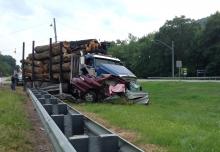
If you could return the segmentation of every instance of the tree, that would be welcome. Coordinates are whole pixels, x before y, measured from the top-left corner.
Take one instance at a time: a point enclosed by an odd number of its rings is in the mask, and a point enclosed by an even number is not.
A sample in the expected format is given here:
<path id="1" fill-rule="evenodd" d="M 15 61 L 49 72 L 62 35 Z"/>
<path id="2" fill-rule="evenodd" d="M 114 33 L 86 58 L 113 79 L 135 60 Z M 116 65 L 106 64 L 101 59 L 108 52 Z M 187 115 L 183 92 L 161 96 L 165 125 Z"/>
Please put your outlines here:
<path id="1" fill-rule="evenodd" d="M 166 21 L 166 23 L 160 28 L 158 32 L 147 35 L 140 38 L 136 37 L 130 33 L 127 40 L 117 40 L 112 46 L 109 50 L 109 53 L 121 59 L 129 69 L 131 69 L 138 77 L 142 77 L 144 78 L 148 77 L 163 76 L 171 76 L 171 70 L 172 61 L 171 59 L 172 53 L 170 48 L 158 42 L 157 40 L 161 41 L 171 47 L 171 42 L 174 41 L 175 43 L 175 61 L 180 59 L 183 63 L 183 67 L 187 69 L 188 76 L 196 76 L 196 71 L 199 69 L 206 69 L 208 76 L 220 76 L 220 13 L 216 12 L 215 14 L 201 20 L 196 21 L 185 17 L 185 16 L 176 17 L 171 20 Z"/>
<path id="2" fill-rule="evenodd" d="M 201 27 L 198 23 L 191 19 L 187 18 L 186 19 L 184 15 L 180 17 L 176 17 L 172 20 L 168 20 L 160 29 L 158 33 L 155 36 L 155 41 L 158 40 L 162 41 L 171 46 L 171 42 L 174 41 L 175 43 L 175 62 L 176 60 L 180 60 L 183 62 L 183 66 L 187 67 L 190 75 L 194 75 L 195 74 L 196 64 L 192 57 L 193 53 L 198 47 L 198 37 L 200 36 L 201 32 Z M 161 65 L 160 70 L 161 69 L 158 74 L 165 76 L 170 76 L 171 74 L 171 59 L 172 53 L 170 49 L 162 45 L 156 44 L 156 42 L 153 46 L 154 49 L 159 50 L 160 54 L 159 56 L 161 59 Z"/>
<path id="3" fill-rule="evenodd" d="M 0 53 L 0 72 L 2 72 L 3 76 L 7 76 L 12 74 L 14 69 L 15 69 L 16 65 L 16 60 L 10 56 L 8 55 L 1 55 Z"/>
<path id="4" fill-rule="evenodd" d="M 204 68 L 209 76 L 219 76 L 220 74 L 220 13 L 218 12 L 215 13 L 208 18 L 207 23 L 204 30 L 201 40 L 201 50 L 203 51 L 202 55 L 203 59 L 203 64 Z"/>
<path id="5" fill-rule="evenodd" d="M 148 65 L 146 68 L 146 63 L 145 61 L 149 62 L 150 61 L 146 58 L 146 54 L 150 55 L 149 54 L 150 49 L 148 48 L 148 44 L 152 43 L 151 42 L 149 38 L 151 38 L 153 34 L 149 34 L 149 36 L 143 37 L 139 39 L 131 34 L 129 34 L 128 37 L 128 43 L 122 43 L 118 44 L 118 42 L 124 42 L 119 40 L 115 43 L 112 43 L 110 50 L 109 48 L 109 53 L 116 57 L 118 57 L 125 65 L 128 68 L 133 72 L 139 77 L 146 77 L 148 69 Z"/>

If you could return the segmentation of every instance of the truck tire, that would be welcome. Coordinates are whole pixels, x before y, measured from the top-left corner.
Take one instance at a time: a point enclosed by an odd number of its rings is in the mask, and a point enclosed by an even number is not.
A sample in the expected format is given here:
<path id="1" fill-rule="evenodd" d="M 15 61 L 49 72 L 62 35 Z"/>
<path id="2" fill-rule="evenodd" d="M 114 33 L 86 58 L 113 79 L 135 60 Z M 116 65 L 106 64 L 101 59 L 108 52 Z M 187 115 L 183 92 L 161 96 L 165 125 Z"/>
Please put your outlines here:
<path id="1" fill-rule="evenodd" d="M 91 91 L 87 92 L 84 96 L 84 100 L 87 102 L 93 102 L 97 101 L 97 96 L 95 92 Z"/>

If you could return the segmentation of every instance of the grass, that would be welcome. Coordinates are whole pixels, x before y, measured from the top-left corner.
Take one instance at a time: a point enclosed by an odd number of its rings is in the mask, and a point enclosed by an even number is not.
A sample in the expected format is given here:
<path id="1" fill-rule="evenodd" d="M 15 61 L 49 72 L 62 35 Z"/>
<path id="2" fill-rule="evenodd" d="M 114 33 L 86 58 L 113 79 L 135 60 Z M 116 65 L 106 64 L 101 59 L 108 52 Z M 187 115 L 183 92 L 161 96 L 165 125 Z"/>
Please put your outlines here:
<path id="1" fill-rule="evenodd" d="M 27 132 L 31 129 L 31 126 L 27 118 L 24 110 L 25 96 L 21 94 L 21 90 L 20 92 L 19 89 L 15 92 L 12 91 L 7 88 L 0 88 L 0 152 L 28 152 L 33 151 L 33 150 L 27 136 Z"/>
<path id="2" fill-rule="evenodd" d="M 220 150 L 220 83 L 198 83 L 176 82 L 147 82 L 142 84 L 144 90 L 149 90 L 151 103 L 149 106 L 137 105 L 127 105 L 105 104 L 88 104 L 74 105 L 79 109 L 94 113 L 103 118 L 113 125 L 136 133 L 141 137 L 136 140 L 136 144 L 154 144 L 168 151 L 175 152 L 219 152 Z"/>

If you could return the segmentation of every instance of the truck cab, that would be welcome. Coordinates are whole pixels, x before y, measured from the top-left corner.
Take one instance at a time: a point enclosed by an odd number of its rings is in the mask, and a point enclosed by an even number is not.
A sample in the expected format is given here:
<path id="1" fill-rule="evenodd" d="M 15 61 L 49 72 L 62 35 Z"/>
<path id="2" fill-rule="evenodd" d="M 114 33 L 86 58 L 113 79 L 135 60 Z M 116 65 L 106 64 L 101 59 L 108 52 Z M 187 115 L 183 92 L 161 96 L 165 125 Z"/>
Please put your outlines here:
<path id="1" fill-rule="evenodd" d="M 94 70 L 94 72 L 90 72 L 95 74 L 93 75 L 98 77 L 104 74 L 109 74 L 120 77 L 121 78 L 129 82 L 134 81 L 136 81 L 136 76 L 128 69 L 121 63 L 120 59 L 113 57 L 101 55 L 93 54 L 86 54 L 85 57 L 85 65 L 87 66 L 88 70 Z"/>
<path id="2" fill-rule="evenodd" d="M 101 76 L 106 74 L 107 75 L 109 74 L 122 79 L 126 81 L 128 85 L 127 89 L 126 90 L 126 96 L 129 100 L 133 100 L 135 102 L 143 104 L 148 104 L 149 98 L 148 99 L 148 95 L 146 92 L 142 92 L 142 88 L 137 82 L 137 77 L 128 69 L 121 63 L 120 59 L 114 57 L 103 55 L 96 54 L 92 54 L 88 53 L 89 54 L 83 55 L 80 58 L 80 67 L 79 65 L 80 71 L 79 69 L 80 74 L 78 75 L 85 75 L 87 74 L 92 75 L 95 77 L 101 77 Z"/>

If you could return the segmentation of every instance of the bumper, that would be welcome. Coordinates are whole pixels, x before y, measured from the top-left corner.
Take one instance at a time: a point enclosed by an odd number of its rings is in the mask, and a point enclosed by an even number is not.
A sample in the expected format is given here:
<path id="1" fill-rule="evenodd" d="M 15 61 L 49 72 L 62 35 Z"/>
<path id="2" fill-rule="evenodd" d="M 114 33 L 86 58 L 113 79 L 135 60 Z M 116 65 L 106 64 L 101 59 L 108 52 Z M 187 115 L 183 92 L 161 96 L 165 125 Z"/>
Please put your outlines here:
<path id="1" fill-rule="evenodd" d="M 135 92 L 127 91 L 126 94 L 127 99 L 137 104 L 145 104 L 145 105 L 149 104 L 149 98 L 148 93 L 142 92 Z"/>

